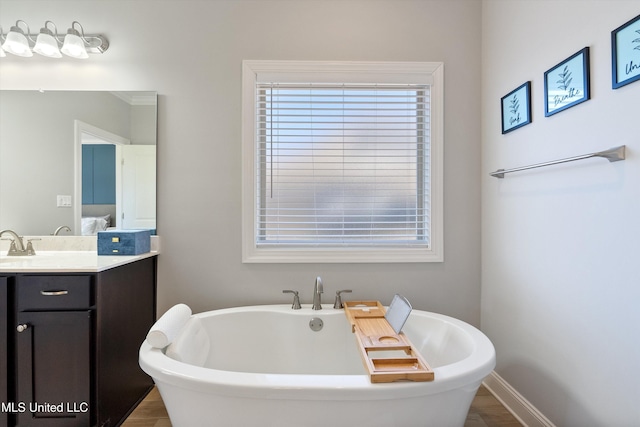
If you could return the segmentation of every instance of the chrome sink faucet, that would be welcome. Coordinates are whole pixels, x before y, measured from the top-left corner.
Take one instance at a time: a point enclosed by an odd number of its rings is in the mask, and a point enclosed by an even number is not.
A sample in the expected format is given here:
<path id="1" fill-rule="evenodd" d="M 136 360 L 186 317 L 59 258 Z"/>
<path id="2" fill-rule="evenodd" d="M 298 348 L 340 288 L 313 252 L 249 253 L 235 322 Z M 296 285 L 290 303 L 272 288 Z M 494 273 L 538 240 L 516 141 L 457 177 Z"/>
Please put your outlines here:
<path id="1" fill-rule="evenodd" d="M 321 277 L 318 276 L 315 281 L 314 289 L 313 294 L 313 300 L 312 309 L 315 310 L 320 310 L 322 309 L 321 302 L 321 295 L 323 292 L 323 285 Z"/>
<path id="2" fill-rule="evenodd" d="M 36 255 L 32 245 L 31 241 L 29 241 L 26 247 L 26 249 L 21 236 L 12 230 L 7 229 L 0 231 L 0 237 L 5 234 L 11 235 L 12 239 L 9 250 L 6 256 L 17 256 Z"/>
<path id="3" fill-rule="evenodd" d="M 62 230 L 66 230 L 67 232 L 71 232 L 71 230 L 68 226 L 64 225 L 62 226 L 60 226 L 54 231 L 53 236 L 58 236 L 59 234 Z"/>

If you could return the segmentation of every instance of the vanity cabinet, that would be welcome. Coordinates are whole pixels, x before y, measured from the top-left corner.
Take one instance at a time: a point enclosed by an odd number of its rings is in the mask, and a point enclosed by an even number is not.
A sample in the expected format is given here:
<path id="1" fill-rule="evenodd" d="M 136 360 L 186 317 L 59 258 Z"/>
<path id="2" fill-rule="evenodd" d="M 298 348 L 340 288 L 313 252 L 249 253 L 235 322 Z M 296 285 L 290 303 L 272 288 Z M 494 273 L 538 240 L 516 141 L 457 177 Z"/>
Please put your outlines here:
<path id="1" fill-rule="evenodd" d="M 8 355 L 10 352 L 8 336 L 8 282 L 9 278 L 0 276 L 0 348 L 6 349 L 6 351 L 0 351 L 0 404 L 9 402 L 8 387 L 9 368 L 8 367 Z M 8 408 L 4 407 L 5 410 L 0 410 L 0 427 L 4 427 L 8 426 Z"/>
<path id="2" fill-rule="evenodd" d="M 5 282 L 8 326 L 3 329 L 7 331 L 7 384 L 4 388 L 7 394 L 2 402 L 15 402 L 14 410 L 8 412 L 4 426 L 87 427 L 91 426 L 108 427 L 119 425 L 153 386 L 152 380 L 138 366 L 138 350 L 155 319 L 156 287 L 156 257 L 153 256 L 95 273 L 18 273 L 0 279 L 0 285 Z"/>
<path id="3" fill-rule="evenodd" d="M 91 373 L 92 303 L 91 299 L 92 277 L 87 275 L 74 276 L 26 275 L 17 278 L 16 377 L 16 400 L 30 406 L 23 412 L 18 412 L 18 425 L 69 426 L 90 426 L 89 404 L 91 400 Z"/>
<path id="4" fill-rule="evenodd" d="M 33 312 L 19 313 L 18 322 L 29 326 L 18 335 L 17 348 L 17 401 L 30 405 L 24 412 L 18 412 L 18 425 L 67 426 L 90 426 L 89 402 L 91 402 L 90 385 L 91 373 L 90 369 L 91 311 L 82 312 Z"/>

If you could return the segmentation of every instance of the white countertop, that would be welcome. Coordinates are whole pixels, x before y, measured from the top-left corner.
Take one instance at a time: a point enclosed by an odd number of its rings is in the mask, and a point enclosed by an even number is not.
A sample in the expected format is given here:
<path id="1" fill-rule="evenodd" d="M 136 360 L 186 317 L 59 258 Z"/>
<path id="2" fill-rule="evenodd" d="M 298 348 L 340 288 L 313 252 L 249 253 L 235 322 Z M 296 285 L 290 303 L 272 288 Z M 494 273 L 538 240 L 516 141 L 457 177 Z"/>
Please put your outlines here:
<path id="1" fill-rule="evenodd" d="M 23 240 L 25 244 L 29 239 L 33 239 L 33 245 L 36 252 L 35 256 L 7 256 L 10 240 L 0 240 L 0 273 L 21 273 L 30 272 L 45 273 L 50 272 L 54 273 L 73 272 L 99 272 L 146 258 L 158 255 L 160 251 L 160 241 L 159 236 L 151 236 L 151 252 L 132 256 L 121 255 L 115 256 L 97 255 L 97 236 L 24 236 Z"/>
<path id="2" fill-rule="evenodd" d="M 38 273 L 89 272 L 99 272 L 130 263 L 136 261 L 158 255 L 157 251 L 150 252 L 138 255 L 126 256 L 98 255 L 96 251 L 38 251 L 36 255 L 32 256 L 6 256 L 6 254 L 0 255 L 0 273 L 23 273 L 27 272 Z"/>

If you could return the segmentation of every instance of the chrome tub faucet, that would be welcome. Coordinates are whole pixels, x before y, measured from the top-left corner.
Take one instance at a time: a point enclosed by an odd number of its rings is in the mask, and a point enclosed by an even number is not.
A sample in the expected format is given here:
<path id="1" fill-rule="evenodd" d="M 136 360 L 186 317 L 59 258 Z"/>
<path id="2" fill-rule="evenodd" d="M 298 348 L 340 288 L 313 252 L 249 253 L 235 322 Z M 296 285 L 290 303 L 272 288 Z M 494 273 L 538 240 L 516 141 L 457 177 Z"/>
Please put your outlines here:
<path id="1" fill-rule="evenodd" d="M 281 292 L 286 293 L 290 293 L 294 295 L 293 299 L 292 308 L 292 309 L 296 310 L 301 309 L 301 306 L 298 292 L 293 290 L 284 290 Z"/>
<path id="2" fill-rule="evenodd" d="M 321 302 L 321 295 L 323 292 L 323 285 L 321 277 L 318 276 L 315 281 L 314 289 L 313 294 L 313 300 L 312 309 L 315 310 L 320 310 L 322 309 Z"/>
<path id="3" fill-rule="evenodd" d="M 349 289 L 347 290 L 341 290 L 336 292 L 336 295 L 333 308 L 336 309 L 343 309 L 344 307 L 341 297 L 342 292 L 343 293 L 350 293 L 353 291 Z"/>

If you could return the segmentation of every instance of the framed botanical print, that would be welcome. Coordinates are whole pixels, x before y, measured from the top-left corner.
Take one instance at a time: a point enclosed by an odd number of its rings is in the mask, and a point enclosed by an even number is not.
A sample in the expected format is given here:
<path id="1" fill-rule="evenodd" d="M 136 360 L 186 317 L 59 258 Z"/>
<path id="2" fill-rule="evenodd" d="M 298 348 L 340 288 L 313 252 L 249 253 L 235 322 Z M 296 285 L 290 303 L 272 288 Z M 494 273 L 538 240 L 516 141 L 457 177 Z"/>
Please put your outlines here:
<path id="1" fill-rule="evenodd" d="M 640 80 L 640 14 L 634 18 L 611 32 L 612 54 L 612 88 L 616 89 L 635 81 Z"/>
<path id="2" fill-rule="evenodd" d="M 501 98 L 502 128 L 502 134 L 505 134 L 528 124 L 531 123 L 531 82 L 528 81 Z"/>
<path id="3" fill-rule="evenodd" d="M 589 47 L 588 46 L 567 58 L 544 73 L 545 113 L 547 117 L 577 105 L 590 99 Z"/>

